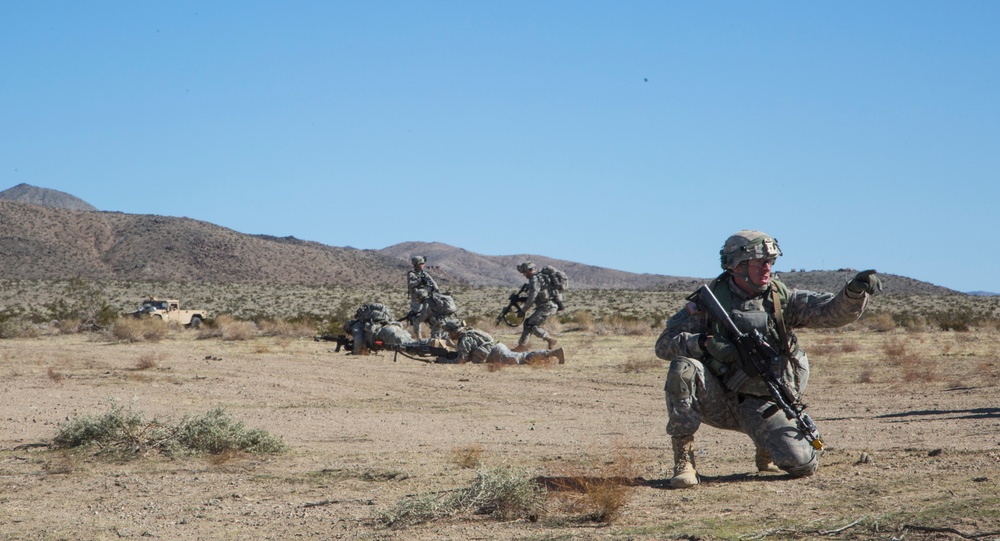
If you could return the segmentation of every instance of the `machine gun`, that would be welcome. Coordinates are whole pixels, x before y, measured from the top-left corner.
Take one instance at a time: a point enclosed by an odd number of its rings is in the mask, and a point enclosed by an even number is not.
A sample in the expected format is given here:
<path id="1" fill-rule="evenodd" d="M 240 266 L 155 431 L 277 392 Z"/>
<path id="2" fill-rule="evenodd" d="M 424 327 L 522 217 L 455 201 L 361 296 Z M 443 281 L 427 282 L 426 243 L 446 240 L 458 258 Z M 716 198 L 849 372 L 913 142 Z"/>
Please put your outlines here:
<path id="1" fill-rule="evenodd" d="M 524 319 L 523 312 L 523 308 L 522 304 L 527 300 L 526 294 L 529 284 L 527 283 L 522 286 L 520 290 L 511 294 L 508 298 L 508 303 L 496 319 L 495 324 L 503 323 L 510 327 L 517 327 L 521 325 Z M 511 310 L 514 310 L 514 317 L 510 317 Z"/>
<path id="2" fill-rule="evenodd" d="M 741 332 L 710 289 L 705 285 L 701 285 L 688 299 L 708 311 L 712 318 L 724 326 L 736 347 L 743 365 L 751 367 L 764 381 L 771 397 L 777 406 L 769 413 L 765 411 L 765 417 L 772 415 L 780 408 L 788 420 L 795 420 L 797 428 L 807 441 L 817 450 L 822 450 L 824 445 L 817 427 L 804 411 L 806 404 L 800 404 L 785 383 L 780 380 L 770 369 L 771 361 L 780 354 L 766 342 L 758 330 L 754 329 L 749 333 Z"/>
<path id="3" fill-rule="evenodd" d="M 399 354 L 412 359 L 427 362 L 436 362 L 439 357 L 451 361 L 457 359 L 457 353 L 444 347 L 433 345 L 423 339 L 394 346 L 386 346 L 380 341 L 376 341 L 374 345 L 367 349 L 374 352 L 386 350 L 393 350 L 393 359 L 395 363 Z M 314 337 L 314 341 L 327 341 L 336 342 L 335 352 L 340 352 L 343 347 L 350 354 L 354 348 L 354 339 L 346 335 L 321 334 Z"/>
<path id="4" fill-rule="evenodd" d="M 343 348 L 347 349 L 349 352 L 353 351 L 354 345 L 354 339 L 344 334 L 337 335 L 329 334 L 322 334 L 320 335 L 314 336 L 314 341 L 332 341 L 337 343 L 335 350 L 335 352 L 339 352 Z"/>
<path id="5" fill-rule="evenodd" d="M 457 357 L 457 352 L 448 349 L 444 347 L 433 345 L 424 340 L 421 340 L 388 347 L 394 351 L 393 361 L 395 362 L 398 355 L 425 362 L 434 363 L 441 359 L 454 362 Z"/>

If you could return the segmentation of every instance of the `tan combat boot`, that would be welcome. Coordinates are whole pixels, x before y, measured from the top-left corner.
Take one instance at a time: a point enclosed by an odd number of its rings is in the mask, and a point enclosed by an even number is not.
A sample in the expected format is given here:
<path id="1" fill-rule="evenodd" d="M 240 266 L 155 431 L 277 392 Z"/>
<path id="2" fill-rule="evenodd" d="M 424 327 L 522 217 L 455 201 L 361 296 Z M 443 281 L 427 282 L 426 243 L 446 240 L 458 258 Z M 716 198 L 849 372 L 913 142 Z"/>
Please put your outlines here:
<path id="1" fill-rule="evenodd" d="M 557 358 L 559 364 L 565 364 L 565 357 L 563 348 L 562 347 L 553 350 L 549 350 L 548 357 L 553 357 Z"/>
<path id="2" fill-rule="evenodd" d="M 780 472 L 781 470 L 773 463 L 767 450 L 763 447 L 756 445 L 755 462 L 758 472 Z"/>
<path id="3" fill-rule="evenodd" d="M 545 338 L 545 339 L 550 350 L 554 348 L 558 342 L 556 338 L 554 337 L 549 336 Z"/>
<path id="4" fill-rule="evenodd" d="M 685 436 L 683 437 L 673 436 L 672 441 L 674 460 L 674 475 L 670 480 L 671 487 L 676 488 L 688 488 L 698 484 L 699 482 L 694 463 L 693 436 Z"/>

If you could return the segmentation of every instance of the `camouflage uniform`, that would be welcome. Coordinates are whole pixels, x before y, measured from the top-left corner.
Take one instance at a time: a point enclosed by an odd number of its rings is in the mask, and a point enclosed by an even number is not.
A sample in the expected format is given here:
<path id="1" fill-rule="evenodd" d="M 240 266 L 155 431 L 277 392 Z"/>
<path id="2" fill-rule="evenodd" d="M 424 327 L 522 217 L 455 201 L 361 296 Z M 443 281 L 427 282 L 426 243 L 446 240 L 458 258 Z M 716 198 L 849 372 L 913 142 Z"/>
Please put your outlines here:
<path id="1" fill-rule="evenodd" d="M 443 327 L 444 323 L 449 319 L 458 318 L 458 312 L 451 310 L 441 298 L 442 294 L 438 292 L 432 292 L 424 304 L 422 310 L 427 313 L 420 315 L 430 328 L 430 339 L 441 339 L 445 338 L 447 334 Z"/>
<path id="2" fill-rule="evenodd" d="M 750 376 L 742 369 L 735 346 L 728 338 L 726 331 L 692 302 L 669 319 L 655 346 L 656 356 L 671 361 L 666 380 L 665 395 L 669 418 L 665 431 L 673 438 L 676 461 L 692 462 L 687 483 L 671 484 L 679 488 L 697 484 L 693 467 L 693 436 L 703 422 L 716 428 L 739 431 L 749 435 L 756 445 L 758 468 L 765 472 L 776 466 L 794 476 L 810 476 L 818 467 L 818 453 L 796 428 L 795 421 L 780 413 L 764 416 L 773 403 L 759 375 Z M 752 295 L 734 282 L 734 273 L 726 272 L 713 281 L 709 287 L 743 333 L 756 328 L 781 355 L 771 367 L 798 397 L 805 392 L 809 375 L 808 359 L 792 329 L 806 327 L 835 327 L 845 325 L 859 318 L 874 287 L 867 292 L 854 285 L 864 272 L 837 294 L 790 290 L 776 277 Z M 774 240 L 772 258 L 781 253 Z M 873 271 L 869 271 L 874 284 L 882 288 Z M 675 465 L 675 479 L 681 477 Z M 781 308 L 774 311 L 775 299 Z"/>
<path id="3" fill-rule="evenodd" d="M 425 258 L 418 256 L 411 258 L 414 269 L 407 272 L 407 287 L 411 302 L 409 315 L 414 334 L 419 338 L 421 333 L 421 323 L 428 320 L 432 315 L 426 301 L 433 291 L 437 291 L 438 287 L 432 277 L 424 270 L 417 266 L 425 263 Z"/>
<path id="4" fill-rule="evenodd" d="M 546 341 L 550 348 L 555 346 L 556 339 L 540 326 L 560 309 L 555 301 L 542 275 L 536 270 L 528 280 L 526 295 L 523 307 L 524 312 L 534 306 L 534 311 L 526 317 L 523 323 L 523 329 L 516 349 L 526 348 L 531 333 Z M 529 261 L 518 265 L 517 270 L 522 273 L 536 269 L 535 264 Z"/>
<path id="5" fill-rule="evenodd" d="M 393 346 L 414 341 L 409 333 L 403 329 L 400 323 L 394 320 L 391 310 L 386 306 L 375 303 L 363 305 L 356 311 L 355 318 L 345 322 L 344 331 L 352 337 L 354 346 L 352 352 L 356 355 L 366 354 L 377 345 L 383 346 Z"/>
<path id="6" fill-rule="evenodd" d="M 492 336 L 483 331 L 465 327 L 460 321 L 450 320 L 444 324 L 447 331 L 458 333 L 456 344 L 457 359 L 452 362 L 463 363 L 467 362 L 481 363 L 526 364 L 538 360 L 554 357 L 558 359 L 561 365 L 564 361 L 563 348 L 525 352 L 513 352 L 505 345 L 494 340 Z"/>

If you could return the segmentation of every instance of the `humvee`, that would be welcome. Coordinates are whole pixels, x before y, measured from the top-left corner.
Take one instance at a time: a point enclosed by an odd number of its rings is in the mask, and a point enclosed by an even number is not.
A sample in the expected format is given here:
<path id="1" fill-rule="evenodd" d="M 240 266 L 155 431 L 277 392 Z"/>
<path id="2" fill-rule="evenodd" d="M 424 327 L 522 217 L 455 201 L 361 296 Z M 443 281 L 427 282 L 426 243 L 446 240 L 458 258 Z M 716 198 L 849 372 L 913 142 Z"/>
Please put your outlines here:
<path id="1" fill-rule="evenodd" d="M 138 310 L 129 314 L 130 315 L 137 318 L 146 317 L 157 318 L 167 322 L 175 322 L 181 325 L 193 328 L 198 328 L 207 317 L 207 311 L 203 310 L 180 310 L 179 301 L 175 299 L 162 299 L 154 297 L 149 297 L 143 301 Z"/>

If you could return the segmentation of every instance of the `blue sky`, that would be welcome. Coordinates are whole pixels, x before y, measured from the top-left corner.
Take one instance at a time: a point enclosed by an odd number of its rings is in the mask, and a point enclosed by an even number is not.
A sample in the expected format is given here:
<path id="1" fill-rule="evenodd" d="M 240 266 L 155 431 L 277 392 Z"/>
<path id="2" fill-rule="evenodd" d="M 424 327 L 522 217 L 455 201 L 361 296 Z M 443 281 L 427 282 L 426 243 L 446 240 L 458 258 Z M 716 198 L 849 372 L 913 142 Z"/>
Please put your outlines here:
<path id="1" fill-rule="evenodd" d="M 633 272 L 709 277 L 718 273 L 718 250 L 727 236 L 744 227 L 763 230 L 778 238 L 784 252 L 777 269 L 874 268 L 961 290 L 1000 291 L 996 235 L 1000 141 L 1000 2 L 585 2 L 383 2 L 65 2 L 0 0 L 0 190 L 24 183 L 68 192 L 105 211 L 192 217 L 246 233 L 293 236 L 336 246 L 377 249 L 405 241 L 439 241 L 487 255 L 538 254 Z"/>

